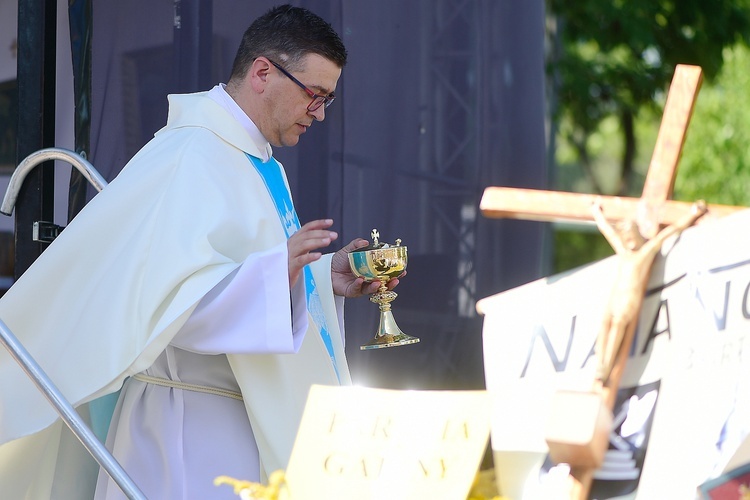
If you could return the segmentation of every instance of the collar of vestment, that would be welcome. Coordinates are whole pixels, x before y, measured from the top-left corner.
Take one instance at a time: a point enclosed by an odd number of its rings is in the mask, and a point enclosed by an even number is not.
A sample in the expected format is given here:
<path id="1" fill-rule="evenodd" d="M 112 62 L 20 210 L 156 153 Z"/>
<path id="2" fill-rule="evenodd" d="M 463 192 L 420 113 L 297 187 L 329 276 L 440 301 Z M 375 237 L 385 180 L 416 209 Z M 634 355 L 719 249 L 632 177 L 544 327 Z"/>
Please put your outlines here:
<path id="1" fill-rule="evenodd" d="M 270 144 L 264 140 L 258 131 L 257 137 L 249 131 L 258 128 L 247 118 L 249 125 L 238 120 L 233 113 L 229 103 L 220 104 L 217 100 L 209 96 L 210 91 L 191 94 L 173 94 L 168 96 L 170 112 L 165 127 L 158 131 L 157 135 L 166 131 L 186 127 L 198 127 L 208 129 L 228 143 L 246 153 L 266 161 L 271 155 Z"/>
<path id="2" fill-rule="evenodd" d="M 260 158 L 263 162 L 267 162 L 272 156 L 273 152 L 270 144 L 256 125 L 231 96 L 226 91 L 226 84 L 220 83 L 210 90 L 207 95 L 215 101 L 234 117 L 237 121 L 248 133 L 262 155 Z"/>

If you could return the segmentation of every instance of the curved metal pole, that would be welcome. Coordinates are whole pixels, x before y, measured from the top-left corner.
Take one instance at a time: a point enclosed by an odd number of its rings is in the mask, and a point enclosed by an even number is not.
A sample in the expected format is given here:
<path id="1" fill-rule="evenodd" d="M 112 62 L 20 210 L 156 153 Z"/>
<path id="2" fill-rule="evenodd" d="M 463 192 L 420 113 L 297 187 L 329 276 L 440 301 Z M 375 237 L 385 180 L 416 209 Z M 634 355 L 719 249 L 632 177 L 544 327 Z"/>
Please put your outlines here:
<path id="1" fill-rule="evenodd" d="M 45 373 L 2 320 L 0 320 L 0 335 L 2 343 L 58 412 L 66 424 L 89 452 L 119 486 L 129 499 L 138 500 L 146 500 L 145 496 L 126 473 L 122 467 L 96 437 L 71 405 L 63 396 Z"/>
<path id="2" fill-rule="evenodd" d="M 79 154 L 69 150 L 61 148 L 46 148 L 34 152 L 27 156 L 17 167 L 14 171 L 10 179 L 9 184 L 0 209 L 0 213 L 7 215 L 11 215 L 17 199 L 20 188 L 29 172 L 38 165 L 47 161 L 54 160 L 66 161 L 82 173 L 82 175 L 100 192 L 108 184 L 105 180 L 93 166 L 93 165 Z"/>
<path id="3" fill-rule="evenodd" d="M 0 341 L 57 411 L 66 424 L 92 456 L 117 484 L 130 500 L 146 500 L 145 496 L 111 454 L 98 439 L 25 348 L 2 320 L 0 320 Z M 29 172 L 38 165 L 50 160 L 60 160 L 68 162 L 81 172 L 84 177 L 100 192 L 108 184 L 90 162 L 75 152 L 60 148 L 46 148 L 28 155 L 13 172 L 0 209 L 1 214 L 11 215 L 17 199 L 20 188 Z"/>

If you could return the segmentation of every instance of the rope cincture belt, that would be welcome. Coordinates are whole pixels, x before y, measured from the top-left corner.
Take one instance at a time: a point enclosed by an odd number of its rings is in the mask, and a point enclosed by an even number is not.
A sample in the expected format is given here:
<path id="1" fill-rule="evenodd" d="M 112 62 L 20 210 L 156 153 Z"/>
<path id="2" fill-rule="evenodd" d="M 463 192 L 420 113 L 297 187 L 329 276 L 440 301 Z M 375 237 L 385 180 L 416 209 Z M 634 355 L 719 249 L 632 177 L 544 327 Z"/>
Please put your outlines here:
<path id="1" fill-rule="evenodd" d="M 150 376 L 139 372 L 131 377 L 135 379 L 147 383 L 162 386 L 215 395 L 226 397 L 242 401 L 243 398 L 241 393 L 223 389 L 186 383 L 163 378 Z"/>

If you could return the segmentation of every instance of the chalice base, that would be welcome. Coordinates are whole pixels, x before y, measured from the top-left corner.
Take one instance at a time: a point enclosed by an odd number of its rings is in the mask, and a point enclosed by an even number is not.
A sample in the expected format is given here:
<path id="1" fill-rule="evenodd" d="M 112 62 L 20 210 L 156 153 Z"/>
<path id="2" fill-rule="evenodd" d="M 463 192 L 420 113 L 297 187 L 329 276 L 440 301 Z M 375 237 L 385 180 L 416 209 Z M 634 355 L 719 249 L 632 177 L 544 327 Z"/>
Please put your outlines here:
<path id="1" fill-rule="evenodd" d="M 403 333 L 398 326 L 393 318 L 392 311 L 381 311 L 378 330 L 374 338 L 360 347 L 361 350 L 385 348 L 418 343 L 421 339 Z"/>

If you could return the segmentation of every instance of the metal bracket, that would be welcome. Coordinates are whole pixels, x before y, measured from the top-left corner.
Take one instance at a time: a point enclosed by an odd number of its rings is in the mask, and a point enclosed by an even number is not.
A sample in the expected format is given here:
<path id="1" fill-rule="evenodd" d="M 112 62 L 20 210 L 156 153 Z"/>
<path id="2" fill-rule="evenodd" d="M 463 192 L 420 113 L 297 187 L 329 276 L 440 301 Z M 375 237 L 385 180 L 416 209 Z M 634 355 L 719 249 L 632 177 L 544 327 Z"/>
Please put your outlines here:
<path id="1" fill-rule="evenodd" d="M 51 222 L 41 221 L 33 222 L 33 230 L 32 237 L 33 241 L 51 243 L 60 233 L 64 228 Z"/>

